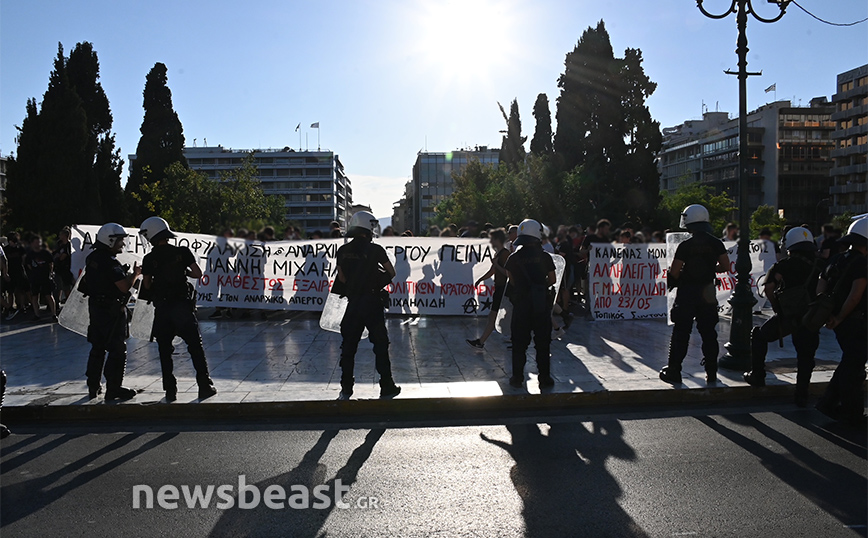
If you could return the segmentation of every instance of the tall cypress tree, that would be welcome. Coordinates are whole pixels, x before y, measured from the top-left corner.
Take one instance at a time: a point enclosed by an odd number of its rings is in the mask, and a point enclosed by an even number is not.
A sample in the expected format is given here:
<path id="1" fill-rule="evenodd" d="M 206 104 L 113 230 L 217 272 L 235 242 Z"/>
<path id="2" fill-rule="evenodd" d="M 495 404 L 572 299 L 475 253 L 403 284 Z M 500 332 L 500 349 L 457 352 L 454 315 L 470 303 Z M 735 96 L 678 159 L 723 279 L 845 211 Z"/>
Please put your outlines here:
<path id="1" fill-rule="evenodd" d="M 527 137 L 521 137 L 521 123 L 518 104 L 516 98 L 511 103 L 509 116 L 499 102 L 498 105 L 505 120 L 507 125 L 506 134 L 503 136 L 501 148 L 499 155 L 499 162 L 507 164 L 511 168 L 515 169 L 524 159 L 526 153 L 523 145 L 526 141 Z"/>
<path id="2" fill-rule="evenodd" d="M 645 100 L 656 90 L 657 84 L 648 78 L 641 64 L 643 60 L 641 50 L 627 48 L 620 73 L 623 94 L 622 101 L 627 143 L 627 151 L 620 174 L 623 179 L 626 196 L 627 217 L 644 223 L 654 218 L 659 199 L 659 174 L 656 163 L 656 156 L 662 145 L 662 136 L 659 122 L 653 120 Z"/>
<path id="3" fill-rule="evenodd" d="M 61 226 L 77 223 L 102 223 L 104 218 L 103 198 L 111 190 L 102 188 L 102 175 L 120 175 L 120 169 L 110 170 L 103 165 L 97 172 L 98 150 L 102 141 L 111 138 L 112 148 L 115 140 L 109 133 L 112 121 L 108 100 L 99 82 L 99 62 L 91 43 L 78 43 L 67 59 L 60 44 L 49 79 L 49 86 L 39 107 L 34 99 L 28 100 L 26 116 L 19 130 L 17 154 L 9 163 L 8 204 L 10 208 L 9 224 L 36 230 L 56 231 Z M 109 203 L 113 212 L 123 207 L 117 201 L 121 186 L 117 185 Z"/>
<path id="4" fill-rule="evenodd" d="M 652 120 L 644 101 L 657 87 L 643 72 L 641 50 L 627 48 L 624 58 L 616 58 L 604 24 L 601 20 L 596 27 L 585 30 L 573 51 L 566 55 L 565 70 L 558 82 L 561 92 L 558 98 L 557 125 L 554 148 L 569 171 L 580 165 L 586 181 L 582 186 L 581 197 L 588 198 L 597 209 L 598 215 L 614 219 L 628 218 L 647 223 L 652 217 L 657 203 L 659 187 L 654 155 L 660 148 L 661 137 L 658 123 Z"/>
<path id="5" fill-rule="evenodd" d="M 533 138 L 531 140 L 530 151 L 537 155 L 547 155 L 553 153 L 553 138 L 551 124 L 551 116 L 548 98 L 545 93 L 540 93 L 535 102 L 533 110 L 533 114 L 536 120 L 536 124 Z"/>
<path id="6" fill-rule="evenodd" d="M 144 119 L 140 129 L 141 137 L 136 150 L 136 158 L 132 165 L 131 174 L 126 186 L 128 208 L 135 222 L 139 222 L 149 215 L 144 204 L 132 195 L 139 192 L 143 183 L 152 183 L 166 178 L 166 169 L 175 162 L 180 162 L 183 167 L 188 167 L 183 151 L 185 142 L 182 125 L 177 114 L 173 109 L 171 91 L 167 85 L 167 68 L 163 63 L 157 62 L 148 74 L 143 94 Z"/>
<path id="7" fill-rule="evenodd" d="M 88 140 L 87 118 L 81 101 L 69 80 L 62 45 L 59 44 L 48 88 L 44 95 L 39 112 L 35 115 L 35 102 L 27 102 L 27 117 L 22 125 L 19 137 L 19 150 L 8 171 L 9 203 L 11 207 L 11 221 L 15 225 L 30 229 L 54 231 L 65 225 L 80 222 L 95 222 L 90 197 L 93 193 L 89 183 L 92 160 L 87 154 Z M 98 212 L 99 206 L 98 199 L 95 206 Z"/>

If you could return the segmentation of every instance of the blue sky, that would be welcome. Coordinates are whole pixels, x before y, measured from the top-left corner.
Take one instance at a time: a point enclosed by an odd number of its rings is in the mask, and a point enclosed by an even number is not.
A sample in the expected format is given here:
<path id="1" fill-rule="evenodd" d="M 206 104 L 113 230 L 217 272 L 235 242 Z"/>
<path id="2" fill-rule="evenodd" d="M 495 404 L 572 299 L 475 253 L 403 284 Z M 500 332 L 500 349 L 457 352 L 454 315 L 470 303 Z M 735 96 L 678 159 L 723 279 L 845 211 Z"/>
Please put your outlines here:
<path id="1" fill-rule="evenodd" d="M 101 80 L 111 103 L 118 143 L 124 156 L 135 151 L 142 119 L 142 91 L 146 74 L 157 60 L 167 64 L 175 107 L 183 123 L 187 142 L 239 148 L 299 146 L 298 122 L 314 148 L 317 134 L 309 125 L 320 121 L 322 146 L 338 152 L 354 184 L 354 201 L 372 205 L 378 217 L 391 215 L 391 205 L 400 197 L 418 151 L 427 145 L 428 151 L 446 151 L 468 145 L 498 145 L 503 122 L 496 103 L 518 98 L 526 136 L 533 136 L 532 106 L 537 93 L 547 92 L 553 109 L 565 54 L 572 49 L 584 29 L 604 19 L 617 54 L 627 47 L 642 48 L 647 74 L 660 85 L 649 101 L 652 115 L 666 127 L 700 115 L 702 102 L 729 112 L 737 111 L 737 80 L 721 72 L 735 66 L 735 18 L 718 21 L 703 18 L 692 0 L 588 0 L 554 1 L 438 0 L 208 1 L 80 1 L 4 0 L 0 6 L 0 153 L 14 153 L 15 124 L 22 122 L 27 97 L 41 99 L 59 40 L 68 52 L 78 41 L 93 41 L 101 62 Z M 772 99 L 763 89 L 776 82 L 778 99 L 795 98 L 805 104 L 814 96 L 833 94 L 836 74 L 868 62 L 868 23 L 845 29 L 821 24 L 791 5 L 783 20 L 770 26 L 749 21 L 750 69 L 764 74 L 749 81 L 749 108 L 754 108 Z M 866 0 L 799 0 L 802 5 L 828 20 L 847 22 L 868 16 Z M 708 9 L 725 9 L 730 0 L 705 0 Z M 754 0 L 758 10 L 770 15 L 776 8 L 761 0 Z"/>

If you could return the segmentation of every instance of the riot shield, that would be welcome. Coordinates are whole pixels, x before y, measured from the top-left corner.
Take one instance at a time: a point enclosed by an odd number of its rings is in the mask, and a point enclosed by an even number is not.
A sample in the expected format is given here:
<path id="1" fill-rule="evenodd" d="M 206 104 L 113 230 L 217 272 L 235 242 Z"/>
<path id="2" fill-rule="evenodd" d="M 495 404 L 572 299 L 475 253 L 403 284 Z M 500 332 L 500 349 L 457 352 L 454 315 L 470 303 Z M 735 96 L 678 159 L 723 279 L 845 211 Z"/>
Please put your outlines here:
<path id="1" fill-rule="evenodd" d="M 89 319 L 88 300 L 79 289 L 80 284 L 85 274 L 83 270 L 81 274 L 76 282 L 63 307 L 58 318 L 59 325 L 66 329 L 86 337 L 89 324 Z"/>
<path id="2" fill-rule="evenodd" d="M 670 265 L 675 255 L 678 245 L 682 242 L 690 238 L 692 234 L 685 232 L 676 232 L 666 234 L 667 254 L 667 260 Z M 672 290 L 667 292 L 667 325 L 673 325 L 670 314 L 675 301 L 676 291 Z M 668 273 L 669 267 L 666 268 Z"/>

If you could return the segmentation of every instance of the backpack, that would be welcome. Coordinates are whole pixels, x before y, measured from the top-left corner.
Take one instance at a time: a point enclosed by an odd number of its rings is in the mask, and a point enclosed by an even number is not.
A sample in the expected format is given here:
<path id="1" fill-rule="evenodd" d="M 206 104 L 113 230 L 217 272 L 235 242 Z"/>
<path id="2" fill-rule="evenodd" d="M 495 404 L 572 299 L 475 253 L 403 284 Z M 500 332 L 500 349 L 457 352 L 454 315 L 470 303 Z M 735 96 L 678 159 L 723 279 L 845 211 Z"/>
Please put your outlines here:
<path id="1" fill-rule="evenodd" d="M 794 285 L 787 284 L 782 288 L 775 289 L 773 293 L 777 301 L 780 312 L 776 312 L 784 317 L 797 319 L 801 319 L 805 314 L 814 300 L 814 290 L 812 283 L 816 280 L 819 273 L 819 268 L 816 262 L 810 262 L 803 260 L 806 263 L 811 263 L 812 269 L 807 278 L 804 282 Z"/>

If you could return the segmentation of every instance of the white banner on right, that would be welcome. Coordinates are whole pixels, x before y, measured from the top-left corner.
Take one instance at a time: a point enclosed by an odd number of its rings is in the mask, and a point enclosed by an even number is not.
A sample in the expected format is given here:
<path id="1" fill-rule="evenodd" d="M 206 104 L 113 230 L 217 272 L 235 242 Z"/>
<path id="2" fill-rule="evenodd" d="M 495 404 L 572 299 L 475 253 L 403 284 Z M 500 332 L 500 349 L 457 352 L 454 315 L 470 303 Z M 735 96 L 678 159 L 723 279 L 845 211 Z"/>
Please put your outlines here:
<path id="1" fill-rule="evenodd" d="M 589 284 L 591 308 L 594 320 L 667 319 L 674 293 L 666 294 L 666 276 L 677 245 L 690 237 L 688 233 L 667 234 L 667 244 L 633 244 L 601 243 L 592 245 L 589 262 Z M 762 288 L 765 276 L 776 260 L 774 245 L 769 241 L 755 240 L 750 243 L 751 268 L 751 288 L 757 301 L 756 310 L 762 308 L 766 302 Z M 728 301 L 735 287 L 736 279 L 735 266 L 737 258 L 737 242 L 724 242 L 730 261 L 729 271 L 718 275 L 717 295 L 720 313 L 728 315 L 732 309 Z"/>

